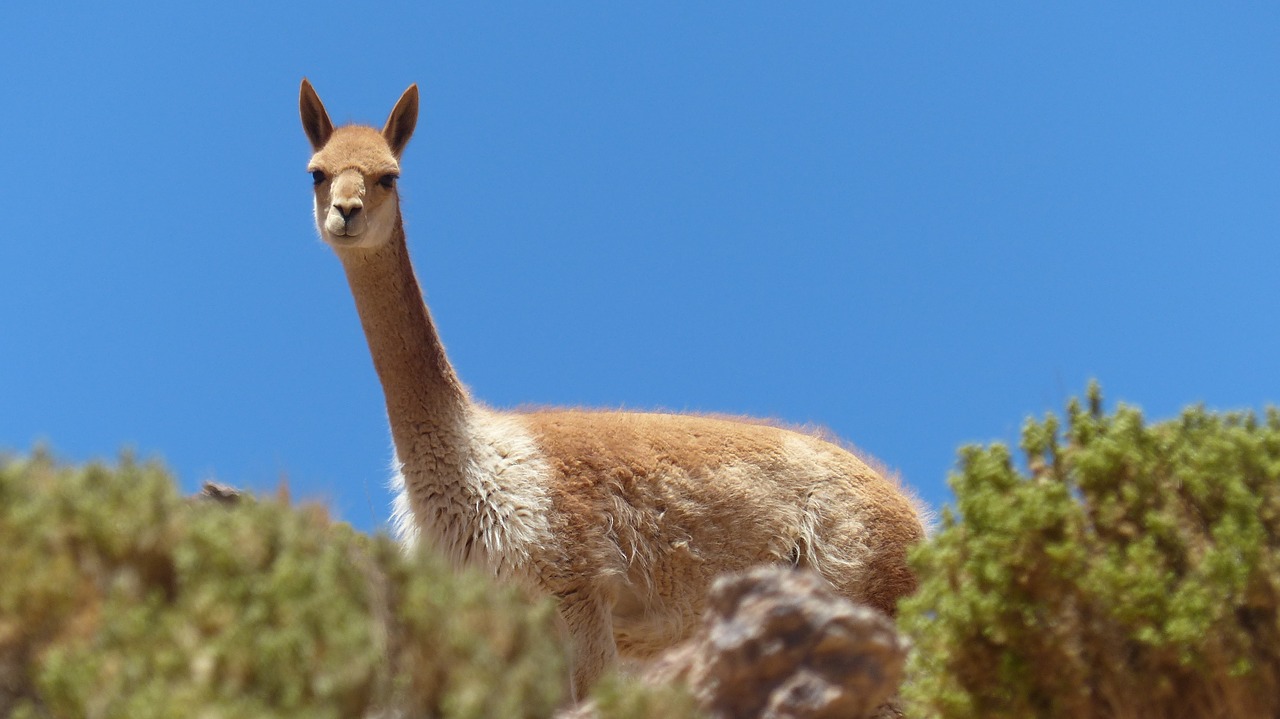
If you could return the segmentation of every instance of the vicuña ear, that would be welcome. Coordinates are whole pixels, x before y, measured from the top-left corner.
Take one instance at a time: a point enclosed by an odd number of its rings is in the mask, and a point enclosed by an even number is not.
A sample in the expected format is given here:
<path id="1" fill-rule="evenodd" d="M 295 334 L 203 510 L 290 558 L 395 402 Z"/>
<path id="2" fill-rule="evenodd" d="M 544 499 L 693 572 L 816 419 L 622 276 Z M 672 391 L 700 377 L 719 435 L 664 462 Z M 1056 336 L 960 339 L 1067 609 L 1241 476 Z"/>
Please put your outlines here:
<path id="1" fill-rule="evenodd" d="M 392 111 L 383 129 L 382 134 L 394 155 L 399 158 L 413 133 L 416 125 L 418 114 L 418 90 L 416 84 L 412 84 L 403 94 Z"/>
<path id="2" fill-rule="evenodd" d="M 301 118 L 304 130 L 314 150 L 318 152 L 326 143 L 333 132 L 333 125 L 318 95 L 308 80 L 304 78 L 301 84 L 299 105 Z"/>

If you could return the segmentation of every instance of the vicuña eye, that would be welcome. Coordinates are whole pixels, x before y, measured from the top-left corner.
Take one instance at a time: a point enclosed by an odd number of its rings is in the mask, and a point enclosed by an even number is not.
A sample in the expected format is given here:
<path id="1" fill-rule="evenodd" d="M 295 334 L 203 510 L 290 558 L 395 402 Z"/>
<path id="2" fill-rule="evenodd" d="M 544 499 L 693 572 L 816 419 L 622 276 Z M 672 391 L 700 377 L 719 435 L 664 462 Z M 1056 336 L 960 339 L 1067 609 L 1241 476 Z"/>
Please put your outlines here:
<path id="1" fill-rule="evenodd" d="M 320 170 L 316 170 L 311 173 L 315 184 L 318 185 L 324 182 L 326 178 L 326 176 L 324 172 Z"/>
<path id="2" fill-rule="evenodd" d="M 381 186 L 387 189 L 391 189 L 393 188 L 398 177 L 393 174 L 388 174 L 381 177 L 378 181 Z"/>

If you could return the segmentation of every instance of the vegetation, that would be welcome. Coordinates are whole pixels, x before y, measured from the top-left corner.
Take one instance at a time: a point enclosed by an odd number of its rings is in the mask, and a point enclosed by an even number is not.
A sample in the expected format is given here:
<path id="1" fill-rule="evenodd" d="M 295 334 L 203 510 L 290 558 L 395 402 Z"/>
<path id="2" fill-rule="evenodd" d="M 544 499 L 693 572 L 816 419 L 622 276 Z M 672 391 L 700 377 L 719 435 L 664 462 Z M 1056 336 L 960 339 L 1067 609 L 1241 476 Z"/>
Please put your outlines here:
<path id="1" fill-rule="evenodd" d="M 912 556 L 923 586 L 902 608 L 902 625 L 915 642 L 906 691 L 913 717 L 1235 717 L 1280 716 L 1280 412 L 1271 409 L 1263 422 L 1251 414 L 1215 414 L 1193 407 L 1171 422 L 1147 425 L 1138 409 L 1122 406 L 1107 416 L 1097 386 L 1090 389 L 1086 407 L 1071 403 L 1063 430 L 1055 417 L 1027 422 L 1021 439 L 1026 464 L 1019 469 L 1006 446 L 962 449 L 959 472 L 952 477 L 958 515 L 945 512 L 941 530 Z"/>
<path id="2" fill-rule="evenodd" d="M 27 459 L 0 459 L 0 717 L 550 717 L 562 702 L 566 671 L 551 608 L 473 574 L 457 574 L 430 555 L 407 557 L 387 538 L 360 535 L 314 506 L 291 507 L 282 499 L 221 504 L 181 498 L 164 468 L 125 457 L 116 465 L 64 466 L 40 452 Z M 1053 416 L 1026 423 L 1019 458 L 1003 445 L 964 448 L 952 483 L 957 499 L 935 536 L 912 554 L 922 589 L 901 606 L 900 623 L 915 643 L 904 694 L 910 717 L 1203 717 L 1280 716 L 1280 412 L 1215 414 L 1195 407 L 1170 421 L 1148 425 L 1138 410 L 1123 405 L 1107 415 L 1095 386 L 1084 403 L 1070 403 L 1064 422 Z M 594 693 L 597 717 L 696 716 L 688 693 L 609 678 Z"/>
<path id="3" fill-rule="evenodd" d="M 625 679 L 614 675 L 604 678 L 593 692 L 594 719 L 698 719 L 702 716 L 694 700 L 684 686 L 651 687 L 632 679 Z"/>
<path id="4" fill-rule="evenodd" d="M 41 453 L 30 459 L 0 462 L 0 669 L 0 717 L 338 717 L 424 715 L 442 717 L 546 717 L 560 701 L 567 670 L 553 628 L 551 606 L 531 603 L 474 575 L 459 577 L 429 556 L 406 558 L 388 539 L 366 537 L 330 520 L 320 507 L 289 508 L 283 501 L 242 501 L 232 506 L 181 499 L 163 468 L 125 458 L 118 466 L 64 467 Z"/>

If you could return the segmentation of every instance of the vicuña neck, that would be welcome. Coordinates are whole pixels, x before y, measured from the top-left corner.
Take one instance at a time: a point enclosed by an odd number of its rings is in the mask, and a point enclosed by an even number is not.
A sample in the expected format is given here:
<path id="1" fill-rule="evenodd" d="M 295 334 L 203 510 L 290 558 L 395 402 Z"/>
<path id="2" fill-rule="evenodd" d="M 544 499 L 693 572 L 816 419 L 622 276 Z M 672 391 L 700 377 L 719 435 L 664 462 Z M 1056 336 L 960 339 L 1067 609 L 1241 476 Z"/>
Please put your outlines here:
<path id="1" fill-rule="evenodd" d="M 376 250 L 339 250 L 338 254 L 343 264 L 375 366 L 383 388 L 394 442 L 401 462 L 410 461 L 424 452 L 454 454 L 443 447 L 456 441 L 469 401 L 466 392 L 449 363 L 426 306 L 409 258 L 401 218 L 397 216 L 392 239 Z"/>

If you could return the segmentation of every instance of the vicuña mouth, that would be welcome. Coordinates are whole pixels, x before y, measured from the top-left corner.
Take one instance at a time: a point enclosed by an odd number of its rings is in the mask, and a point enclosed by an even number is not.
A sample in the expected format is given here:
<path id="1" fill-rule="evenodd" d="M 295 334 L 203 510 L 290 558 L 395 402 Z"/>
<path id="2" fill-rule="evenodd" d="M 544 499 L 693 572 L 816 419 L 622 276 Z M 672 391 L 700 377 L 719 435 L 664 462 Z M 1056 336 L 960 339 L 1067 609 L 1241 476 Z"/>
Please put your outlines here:
<path id="1" fill-rule="evenodd" d="M 344 237 L 355 238 L 362 233 L 364 228 L 362 224 L 352 223 L 331 223 L 326 226 L 327 232 L 335 237 Z"/>

